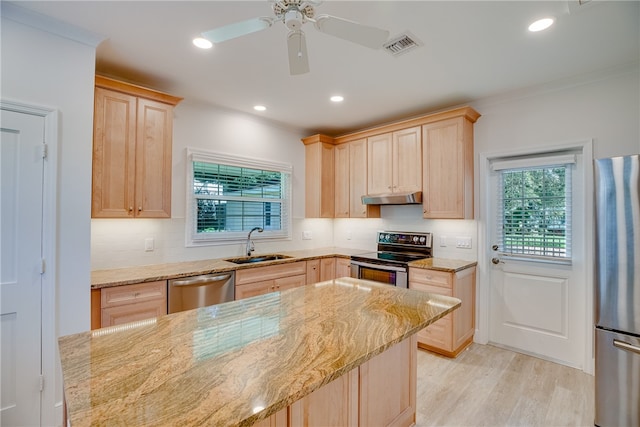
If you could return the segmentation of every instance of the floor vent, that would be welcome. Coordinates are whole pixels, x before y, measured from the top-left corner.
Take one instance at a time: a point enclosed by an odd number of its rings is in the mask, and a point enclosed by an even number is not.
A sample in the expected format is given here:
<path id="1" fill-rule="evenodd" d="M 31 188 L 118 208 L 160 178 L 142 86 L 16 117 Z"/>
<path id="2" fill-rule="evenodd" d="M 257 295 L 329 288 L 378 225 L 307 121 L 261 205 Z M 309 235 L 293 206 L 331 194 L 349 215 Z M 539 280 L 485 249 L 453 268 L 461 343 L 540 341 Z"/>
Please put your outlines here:
<path id="1" fill-rule="evenodd" d="M 396 37 L 384 44 L 383 46 L 385 50 L 394 56 L 397 56 L 405 53 L 423 44 L 417 40 L 413 35 L 407 32 Z"/>

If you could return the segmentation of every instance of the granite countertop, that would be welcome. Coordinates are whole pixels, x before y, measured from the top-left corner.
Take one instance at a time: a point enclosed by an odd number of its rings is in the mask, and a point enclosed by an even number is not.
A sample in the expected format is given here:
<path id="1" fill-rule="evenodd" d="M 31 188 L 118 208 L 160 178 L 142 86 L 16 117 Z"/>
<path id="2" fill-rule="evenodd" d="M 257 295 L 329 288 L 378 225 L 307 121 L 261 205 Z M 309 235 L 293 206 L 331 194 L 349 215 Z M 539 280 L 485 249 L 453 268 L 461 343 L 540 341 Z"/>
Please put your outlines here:
<path id="1" fill-rule="evenodd" d="M 410 267 L 434 270 L 449 272 L 457 272 L 477 265 L 477 261 L 473 261 L 452 259 L 439 258 L 433 257 L 435 258 L 427 258 L 420 260 L 410 262 L 408 265 Z"/>
<path id="2" fill-rule="evenodd" d="M 64 337 L 58 339 L 67 409 L 72 426 L 107 425 L 250 425 L 282 409 L 412 335 L 460 306 L 458 299 L 351 278 L 342 278 L 289 290 Z"/>
<path id="3" fill-rule="evenodd" d="M 317 249 L 290 251 L 277 251 L 277 253 L 292 257 L 286 259 L 262 262 L 255 264 L 236 264 L 219 259 L 180 262 L 102 270 L 95 270 L 91 272 L 91 288 L 95 289 L 168 279 L 214 273 L 279 264 L 298 262 L 332 256 L 348 258 L 353 254 L 368 252 L 363 250 L 339 248 L 322 248 Z M 235 258 L 238 256 L 230 256 L 224 258 Z"/>

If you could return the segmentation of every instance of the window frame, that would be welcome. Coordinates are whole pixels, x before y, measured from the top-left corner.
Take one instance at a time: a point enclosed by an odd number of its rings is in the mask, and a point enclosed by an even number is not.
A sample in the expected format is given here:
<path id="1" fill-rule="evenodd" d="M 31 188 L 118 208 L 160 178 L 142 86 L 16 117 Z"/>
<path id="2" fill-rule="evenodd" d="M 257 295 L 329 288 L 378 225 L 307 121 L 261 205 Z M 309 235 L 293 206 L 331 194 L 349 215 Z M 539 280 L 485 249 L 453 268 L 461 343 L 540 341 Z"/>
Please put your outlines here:
<path id="1" fill-rule="evenodd" d="M 572 153 L 568 154 L 555 153 L 553 155 L 505 159 L 496 159 L 491 165 L 492 170 L 497 173 L 498 197 L 497 218 L 496 237 L 498 245 L 497 253 L 503 257 L 517 260 L 553 263 L 571 265 L 573 255 L 572 251 L 573 237 L 572 233 L 573 211 L 573 174 L 575 173 L 576 155 Z M 505 234 L 504 227 L 505 223 L 504 200 L 504 190 L 503 186 L 504 178 L 504 173 L 521 171 L 550 169 L 560 167 L 564 168 L 565 178 L 565 187 L 564 191 L 565 203 L 565 256 L 559 256 L 530 253 L 522 253 L 505 250 Z M 545 252 L 550 248 L 542 246 L 531 250 Z M 555 251 L 550 249 L 551 254 Z"/>
<path id="2" fill-rule="evenodd" d="M 185 247 L 192 247 L 224 245 L 238 243 L 244 243 L 250 230 L 210 233 L 197 233 L 197 202 L 198 198 L 194 193 L 194 162 L 199 162 L 278 172 L 283 175 L 283 199 L 268 199 L 269 202 L 281 203 L 281 230 L 265 230 L 261 233 L 253 233 L 252 240 L 292 240 L 292 166 L 289 164 L 229 154 L 194 148 L 186 148 L 186 194 L 185 217 Z M 233 196 L 237 200 L 256 201 L 255 197 L 243 197 Z"/>

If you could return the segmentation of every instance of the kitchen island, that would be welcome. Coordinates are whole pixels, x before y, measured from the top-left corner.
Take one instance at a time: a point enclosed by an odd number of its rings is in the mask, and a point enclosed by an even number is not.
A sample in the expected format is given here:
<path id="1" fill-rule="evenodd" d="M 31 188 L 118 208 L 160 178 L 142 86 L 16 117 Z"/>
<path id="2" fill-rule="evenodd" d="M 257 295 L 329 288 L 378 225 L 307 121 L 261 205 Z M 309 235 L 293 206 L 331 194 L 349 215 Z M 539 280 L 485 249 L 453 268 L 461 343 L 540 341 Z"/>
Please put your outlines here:
<path id="1" fill-rule="evenodd" d="M 453 298 L 397 288 L 379 283 L 349 278 L 341 278 L 289 290 L 64 337 L 59 339 L 67 416 L 72 426 L 105 425 L 250 425 L 258 423 L 291 425 L 306 424 L 370 425 L 373 421 L 396 425 L 410 425 L 415 421 L 416 333 L 458 307 L 461 301 Z"/>

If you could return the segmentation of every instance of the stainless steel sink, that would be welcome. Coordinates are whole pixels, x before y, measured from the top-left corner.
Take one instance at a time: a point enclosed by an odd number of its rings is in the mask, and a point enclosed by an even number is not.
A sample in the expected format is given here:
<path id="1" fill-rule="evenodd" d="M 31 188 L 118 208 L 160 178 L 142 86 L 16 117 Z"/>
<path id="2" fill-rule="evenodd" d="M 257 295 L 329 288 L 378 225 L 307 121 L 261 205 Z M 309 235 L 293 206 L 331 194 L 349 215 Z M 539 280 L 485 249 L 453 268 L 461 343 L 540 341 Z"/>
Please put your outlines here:
<path id="1" fill-rule="evenodd" d="M 284 259 L 293 258 L 290 256 L 279 254 L 269 254 L 267 255 L 259 255 L 243 257 L 235 258 L 223 259 L 225 261 L 237 264 L 259 263 L 260 262 L 280 260 Z"/>

